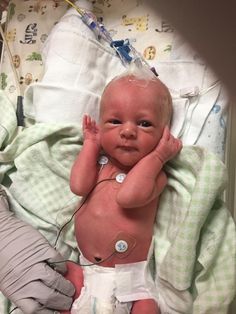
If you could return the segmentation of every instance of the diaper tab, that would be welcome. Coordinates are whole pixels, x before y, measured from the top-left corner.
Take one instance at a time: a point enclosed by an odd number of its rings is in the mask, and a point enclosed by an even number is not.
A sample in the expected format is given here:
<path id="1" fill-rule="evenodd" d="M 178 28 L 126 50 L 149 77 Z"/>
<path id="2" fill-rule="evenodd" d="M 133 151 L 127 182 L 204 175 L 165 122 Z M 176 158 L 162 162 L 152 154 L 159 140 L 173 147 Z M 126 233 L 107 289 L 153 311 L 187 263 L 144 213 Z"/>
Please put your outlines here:
<path id="1" fill-rule="evenodd" d="M 99 266 L 91 266 L 89 267 L 84 267 L 84 286 L 86 293 L 87 293 L 95 298 L 102 300 L 105 302 L 111 303 L 114 302 L 114 296 L 116 287 L 115 284 L 115 273 L 114 268 L 111 268 Z"/>
<path id="2" fill-rule="evenodd" d="M 147 260 L 142 262 L 133 263 L 127 264 L 119 264 L 115 265 L 116 279 L 116 298 L 121 302 L 128 302 L 136 300 L 147 299 L 151 298 L 154 299 L 154 282 L 151 277 L 150 272 L 147 271 Z"/>

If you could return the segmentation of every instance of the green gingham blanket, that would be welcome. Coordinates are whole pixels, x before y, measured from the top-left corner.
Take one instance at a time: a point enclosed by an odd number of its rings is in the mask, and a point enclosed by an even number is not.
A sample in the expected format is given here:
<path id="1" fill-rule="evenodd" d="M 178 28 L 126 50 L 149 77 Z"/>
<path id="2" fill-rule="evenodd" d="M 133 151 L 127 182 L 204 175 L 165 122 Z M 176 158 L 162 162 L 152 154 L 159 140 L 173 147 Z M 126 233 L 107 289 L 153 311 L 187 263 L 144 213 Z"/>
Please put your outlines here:
<path id="1" fill-rule="evenodd" d="M 235 225 L 221 197 L 226 185 L 226 170 L 224 164 L 213 154 L 199 147 L 188 146 L 183 148 L 179 156 L 167 164 L 165 169 L 168 174 L 168 185 L 161 198 L 156 220 L 154 236 L 154 257 L 150 260 L 159 290 L 159 299 L 164 313 L 222 314 L 227 313 L 227 308 L 235 292 L 235 251 L 236 245 L 235 234 Z M 82 145 L 82 135 L 80 125 L 36 124 L 23 128 L 17 127 L 14 107 L 4 94 L 0 92 L 0 183 L 6 187 L 12 209 L 18 217 L 29 222 L 47 237 L 50 242 L 54 244 L 58 231 L 63 224 L 69 220 L 79 200 L 69 189 L 69 175 L 72 164 Z M 76 259 L 77 255 L 76 245 L 73 229 L 73 222 L 63 232 L 59 239 L 58 248 L 66 258 Z M 1 298 L 0 313 L 8 314 L 7 301 Z"/>
<path id="2" fill-rule="evenodd" d="M 222 193 L 226 186 L 226 170 L 224 164 L 213 154 L 201 148 L 190 146 L 184 148 L 177 158 L 168 163 L 165 169 L 168 175 L 168 185 L 162 195 L 156 222 L 155 235 L 155 244 L 156 276 L 160 289 L 161 296 L 168 305 L 169 313 L 222 314 L 227 313 L 227 308 L 235 293 L 236 279 L 236 239 L 235 224 L 222 199 Z"/>

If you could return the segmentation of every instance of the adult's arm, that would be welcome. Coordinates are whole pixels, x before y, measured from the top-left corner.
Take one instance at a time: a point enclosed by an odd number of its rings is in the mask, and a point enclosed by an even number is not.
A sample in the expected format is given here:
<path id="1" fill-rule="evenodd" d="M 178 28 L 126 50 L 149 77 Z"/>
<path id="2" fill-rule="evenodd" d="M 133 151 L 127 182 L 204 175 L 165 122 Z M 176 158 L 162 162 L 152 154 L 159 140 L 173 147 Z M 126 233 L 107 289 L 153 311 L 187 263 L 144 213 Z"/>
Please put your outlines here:
<path id="1" fill-rule="evenodd" d="M 63 260 L 62 256 L 50 246 L 49 242 L 36 230 L 31 226 L 15 217 L 10 210 L 5 191 L 0 186 L 0 291 L 26 314 L 39 314 L 37 313 L 51 314 L 55 313 L 54 310 L 64 310 L 70 308 L 72 301 L 72 297 L 75 291 L 73 285 L 59 273 L 66 273 L 66 267 L 65 263 L 54 263 Z M 54 269 L 50 266 L 55 265 Z"/>

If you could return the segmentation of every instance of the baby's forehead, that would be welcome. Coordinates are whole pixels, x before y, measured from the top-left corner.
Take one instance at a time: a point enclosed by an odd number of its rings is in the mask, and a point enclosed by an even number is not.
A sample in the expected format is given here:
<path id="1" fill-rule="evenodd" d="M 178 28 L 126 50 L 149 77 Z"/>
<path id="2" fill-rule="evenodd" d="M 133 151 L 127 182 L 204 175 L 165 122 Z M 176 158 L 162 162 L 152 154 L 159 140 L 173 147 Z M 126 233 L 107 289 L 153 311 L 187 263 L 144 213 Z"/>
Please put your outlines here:
<path id="1" fill-rule="evenodd" d="M 154 91 L 150 90 L 146 88 L 144 90 L 142 89 L 131 86 L 130 85 L 120 86 L 121 88 L 119 90 L 119 85 L 115 85 L 113 89 L 112 85 L 110 89 L 103 96 L 100 103 L 100 113 L 103 113 L 105 109 L 105 111 L 118 111 L 118 112 L 122 109 L 128 109 L 133 108 L 133 110 L 137 109 L 140 113 L 145 111 L 145 112 L 149 111 L 156 112 L 160 110 L 162 106 L 162 101 L 158 94 Z"/>
<path id="2" fill-rule="evenodd" d="M 102 96 L 107 95 L 105 94 L 120 92 L 124 91 L 132 93 L 132 92 L 136 91 L 140 93 L 147 94 L 156 94 L 157 96 L 160 94 L 165 94 L 167 93 L 167 89 L 163 83 L 158 79 L 147 79 L 137 78 L 133 76 L 129 75 L 130 76 L 119 77 L 112 80 L 105 88 L 104 92 Z"/>
<path id="3" fill-rule="evenodd" d="M 147 79 L 137 78 L 129 75 L 127 76 L 119 77 L 112 80 L 107 86 L 102 96 L 100 106 L 100 116 L 104 110 L 106 110 L 111 104 L 116 102 L 117 99 L 122 102 L 126 102 L 127 98 L 130 102 L 128 103 L 134 106 L 137 100 L 142 101 L 142 105 L 147 106 L 154 112 L 159 115 L 161 113 L 169 119 L 172 114 L 172 104 L 171 97 L 169 91 L 167 87 L 162 81 L 157 78 L 153 79 Z"/>
<path id="4" fill-rule="evenodd" d="M 122 76 L 114 78 L 108 85 L 113 86 L 126 84 L 125 85 L 135 86 L 146 87 L 153 83 L 155 84 L 155 83 L 157 84 L 161 81 L 157 78 L 153 79 L 150 79 L 139 77 L 132 75 L 125 75 L 127 76 Z"/>

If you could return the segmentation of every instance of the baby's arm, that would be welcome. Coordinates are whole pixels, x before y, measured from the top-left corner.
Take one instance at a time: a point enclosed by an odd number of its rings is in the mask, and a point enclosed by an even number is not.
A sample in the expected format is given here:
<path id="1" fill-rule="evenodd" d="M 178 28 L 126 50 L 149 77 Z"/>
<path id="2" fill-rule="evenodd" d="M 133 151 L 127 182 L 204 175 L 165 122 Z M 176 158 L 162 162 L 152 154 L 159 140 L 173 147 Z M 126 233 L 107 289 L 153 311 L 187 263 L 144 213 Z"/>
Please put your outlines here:
<path id="1" fill-rule="evenodd" d="M 162 169 L 164 164 L 169 160 L 176 156 L 181 149 L 182 148 L 182 144 L 180 140 L 175 138 L 170 132 L 168 127 L 165 127 L 162 137 L 160 141 L 154 150 L 138 162 L 130 171 L 126 177 L 117 195 L 117 201 L 119 205 L 125 208 L 130 208 L 142 206 L 147 204 L 155 198 L 159 196 L 163 190 L 167 182 L 166 176 Z"/>
<path id="2" fill-rule="evenodd" d="M 92 117 L 85 115 L 83 119 L 83 125 L 84 143 L 82 148 L 75 161 L 71 171 L 70 180 L 70 187 L 73 193 L 78 195 L 83 196 L 87 195 L 96 182 L 98 171 L 97 161 L 100 149 L 100 141 L 99 130 L 97 126 L 95 121 L 90 118 Z"/>

